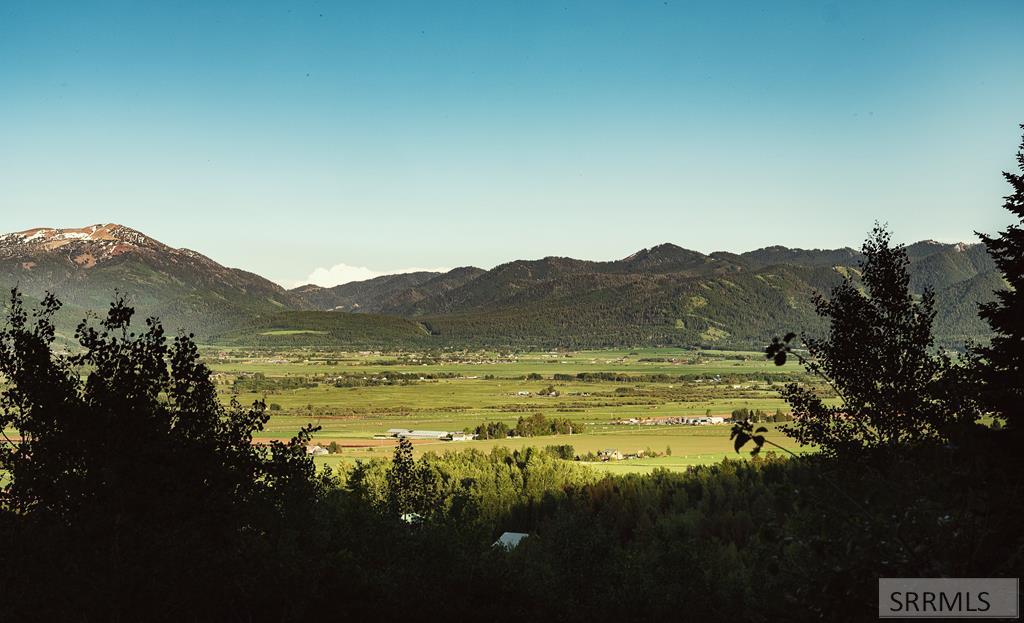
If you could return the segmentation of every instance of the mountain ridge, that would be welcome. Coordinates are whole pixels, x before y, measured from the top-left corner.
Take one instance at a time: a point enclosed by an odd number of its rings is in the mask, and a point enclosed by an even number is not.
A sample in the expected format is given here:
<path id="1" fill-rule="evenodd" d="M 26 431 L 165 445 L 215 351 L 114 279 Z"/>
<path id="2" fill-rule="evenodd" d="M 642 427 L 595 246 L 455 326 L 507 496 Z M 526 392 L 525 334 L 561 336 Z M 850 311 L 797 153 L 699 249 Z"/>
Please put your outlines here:
<path id="1" fill-rule="evenodd" d="M 382 340 L 393 331 L 397 343 L 451 345 L 586 346 L 662 344 L 753 347 L 781 331 L 818 328 L 811 299 L 815 292 L 825 292 L 845 276 L 857 276 L 861 253 L 853 248 L 803 249 L 772 245 L 741 253 L 722 251 L 705 254 L 668 243 L 649 246 L 618 260 L 595 261 L 559 256 L 513 260 L 486 270 L 467 265 L 442 273 L 428 271 L 388 275 L 327 288 L 309 284 L 287 290 L 254 273 L 225 266 L 188 248 L 175 249 L 137 230 L 113 222 L 78 228 L 36 228 L 0 236 L 0 284 L 21 287 L 27 296 L 38 298 L 46 291 L 55 291 L 74 311 L 104 309 L 116 290 L 128 295 L 142 315 L 159 315 L 171 330 L 187 329 L 212 340 L 264 327 L 258 343 L 274 342 L 287 321 L 316 326 L 343 323 L 343 330 L 307 331 L 306 336 L 324 334 Z M 928 285 L 936 290 L 939 314 L 935 325 L 945 341 L 984 338 L 987 328 L 970 312 L 1000 278 L 982 244 L 918 242 L 906 246 L 911 262 L 911 289 L 918 294 Z M 383 318 L 370 332 L 365 321 L 344 321 L 343 316 L 318 317 L 317 313 L 378 315 Z M 382 317 L 408 319 L 410 325 Z"/>
<path id="2" fill-rule="evenodd" d="M 17 286 L 26 297 L 39 298 L 46 292 L 54 292 L 72 310 L 105 310 L 116 293 L 126 295 L 141 316 L 158 315 L 169 330 L 194 330 L 198 333 L 234 324 L 238 316 L 273 312 L 301 307 L 301 302 L 282 287 L 254 273 L 224 266 L 196 251 L 171 247 L 137 230 L 113 222 L 77 228 L 36 228 L 0 236 L 0 283 L 9 288 Z"/>

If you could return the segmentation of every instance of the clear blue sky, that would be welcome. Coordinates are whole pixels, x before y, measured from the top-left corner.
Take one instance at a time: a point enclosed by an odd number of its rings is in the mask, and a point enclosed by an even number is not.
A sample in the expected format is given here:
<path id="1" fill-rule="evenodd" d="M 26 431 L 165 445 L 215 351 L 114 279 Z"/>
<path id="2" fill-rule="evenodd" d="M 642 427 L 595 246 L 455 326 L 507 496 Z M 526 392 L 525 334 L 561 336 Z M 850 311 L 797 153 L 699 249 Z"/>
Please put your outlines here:
<path id="1" fill-rule="evenodd" d="M 1007 189 L 998 172 L 1011 167 L 1024 115 L 1024 12 L 1019 0 L 964 2 L 584 2 L 60 2 L 0 0 L 0 231 L 115 221 L 282 282 L 302 281 L 317 268 L 343 264 L 385 271 L 414 267 L 491 266 L 510 259 L 560 255 L 609 260 L 667 240 L 700 251 L 742 251 L 773 244 L 808 247 L 856 246 L 876 219 L 890 222 L 898 239 L 969 240 L 974 229 L 993 230 L 1009 222 L 998 206 Z"/>

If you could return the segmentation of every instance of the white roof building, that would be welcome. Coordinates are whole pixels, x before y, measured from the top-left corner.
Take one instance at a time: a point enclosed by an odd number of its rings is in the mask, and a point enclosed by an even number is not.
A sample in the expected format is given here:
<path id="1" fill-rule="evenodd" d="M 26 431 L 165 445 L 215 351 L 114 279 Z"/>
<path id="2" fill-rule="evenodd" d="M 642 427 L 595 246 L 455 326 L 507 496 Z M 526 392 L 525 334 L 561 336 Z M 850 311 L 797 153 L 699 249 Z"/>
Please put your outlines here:
<path id="1" fill-rule="evenodd" d="M 504 532 L 493 545 L 493 547 L 501 547 L 506 550 L 511 550 L 516 548 L 523 539 L 530 535 L 526 533 L 512 532 Z"/>
<path id="2" fill-rule="evenodd" d="M 412 430 L 399 435 L 411 438 L 440 439 L 449 435 L 448 431 L 413 430 Z"/>

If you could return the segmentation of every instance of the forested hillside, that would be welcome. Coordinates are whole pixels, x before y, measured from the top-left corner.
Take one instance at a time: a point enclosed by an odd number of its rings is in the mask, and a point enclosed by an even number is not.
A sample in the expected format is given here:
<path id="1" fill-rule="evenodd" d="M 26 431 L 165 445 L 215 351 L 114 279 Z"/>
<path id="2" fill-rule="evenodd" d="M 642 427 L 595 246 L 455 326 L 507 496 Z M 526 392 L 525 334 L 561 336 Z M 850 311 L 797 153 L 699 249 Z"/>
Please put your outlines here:
<path id="1" fill-rule="evenodd" d="M 774 246 L 740 254 L 719 252 L 708 255 L 665 243 L 614 261 L 591 261 L 562 257 L 512 261 L 489 270 L 463 266 L 445 273 L 420 272 L 390 275 L 328 288 L 310 285 L 287 291 L 255 274 L 225 267 L 196 252 L 172 248 L 130 228 L 109 224 L 77 229 L 36 229 L 0 237 L 0 286 L 18 286 L 30 300 L 52 291 L 67 303 L 58 318 L 58 328 L 65 336 L 73 332 L 73 319 L 86 311 L 102 311 L 115 291 L 125 294 L 142 316 L 159 315 L 171 331 L 187 330 L 210 342 L 259 346 L 400 347 L 508 346 L 526 348 L 664 345 L 751 348 L 794 326 L 818 329 L 812 301 L 815 292 L 826 292 L 845 277 L 858 278 L 860 252 L 852 249 L 808 250 Z M 940 344 L 957 347 L 967 339 L 985 342 L 989 333 L 975 312 L 978 303 L 989 301 L 1002 282 L 983 246 L 924 241 L 906 247 L 911 264 L 911 291 L 918 295 L 931 286 L 937 295 L 936 335 Z M 345 312 L 356 312 L 365 317 L 355 320 Z"/>
<path id="2" fill-rule="evenodd" d="M 858 280 L 861 253 L 853 249 L 810 250 L 770 247 L 742 254 L 720 253 L 706 255 L 665 243 L 614 262 L 594 262 L 559 257 L 514 261 L 489 270 L 462 275 L 462 283 L 432 290 L 441 275 L 400 292 L 386 278 L 337 287 L 351 293 L 347 308 L 408 317 L 421 322 L 432 334 L 431 343 L 441 346 L 594 347 L 633 345 L 691 345 L 744 348 L 758 346 L 789 327 L 800 326 L 812 332 L 820 328 L 811 303 L 815 292 L 827 292 L 846 276 Z M 938 303 L 937 340 L 945 346 L 961 347 L 965 339 L 985 341 L 988 331 L 976 314 L 977 303 L 990 300 L 1002 281 L 982 245 L 956 245 L 925 241 L 908 246 L 907 254 L 911 261 L 911 291 L 919 296 L 927 286 L 935 290 Z"/>
<path id="3" fill-rule="evenodd" d="M 418 272 L 387 275 L 360 282 L 352 282 L 328 288 L 312 285 L 301 286 L 290 292 L 310 308 L 323 310 L 377 313 L 416 303 L 431 296 L 442 296 L 445 292 L 460 287 L 486 271 L 473 267 L 460 267 L 446 273 L 428 272 Z"/>

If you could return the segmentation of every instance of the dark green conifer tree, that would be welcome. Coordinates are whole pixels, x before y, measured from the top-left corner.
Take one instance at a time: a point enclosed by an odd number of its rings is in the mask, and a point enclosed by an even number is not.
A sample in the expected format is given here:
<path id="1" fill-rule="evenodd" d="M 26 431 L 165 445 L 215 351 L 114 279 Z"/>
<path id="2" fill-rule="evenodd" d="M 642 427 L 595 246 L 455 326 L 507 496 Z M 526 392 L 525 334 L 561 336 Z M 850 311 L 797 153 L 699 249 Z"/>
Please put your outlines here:
<path id="1" fill-rule="evenodd" d="M 996 292 L 996 300 L 981 306 L 979 314 L 992 328 L 994 335 L 989 346 L 977 348 L 975 352 L 980 358 L 980 366 L 983 383 L 983 399 L 987 407 L 1006 420 L 1011 427 L 1019 428 L 1021 406 L 1024 401 L 1024 297 L 1024 231 L 1019 224 L 1012 224 L 996 236 L 978 234 L 1001 271 L 1009 287 Z M 1003 206 L 1024 224 L 1024 137 L 1016 157 L 1020 173 L 1004 172 L 1003 176 L 1012 187 L 1012 192 L 1006 197 Z"/>

